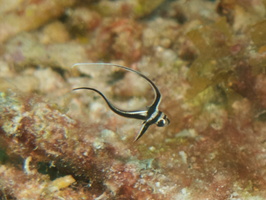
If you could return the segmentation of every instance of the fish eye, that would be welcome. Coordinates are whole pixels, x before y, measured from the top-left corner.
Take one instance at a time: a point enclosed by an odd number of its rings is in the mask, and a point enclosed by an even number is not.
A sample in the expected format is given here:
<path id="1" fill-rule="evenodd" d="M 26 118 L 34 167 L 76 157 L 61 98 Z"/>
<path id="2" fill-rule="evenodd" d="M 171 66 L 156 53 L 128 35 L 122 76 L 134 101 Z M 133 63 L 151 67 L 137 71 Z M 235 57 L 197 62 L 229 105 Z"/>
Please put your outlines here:
<path id="1" fill-rule="evenodd" d="M 164 120 L 166 119 L 160 119 L 159 121 L 158 119 L 157 125 L 158 127 L 162 127 L 165 126 L 166 121 Z"/>
<path id="2" fill-rule="evenodd" d="M 168 119 L 166 115 L 165 115 L 157 121 L 156 125 L 159 127 L 163 127 L 169 124 L 170 122 L 170 120 Z"/>
<path id="3" fill-rule="evenodd" d="M 168 124 L 166 119 L 160 119 L 159 121 L 158 119 L 157 126 L 159 127 L 163 127 L 167 125 Z"/>

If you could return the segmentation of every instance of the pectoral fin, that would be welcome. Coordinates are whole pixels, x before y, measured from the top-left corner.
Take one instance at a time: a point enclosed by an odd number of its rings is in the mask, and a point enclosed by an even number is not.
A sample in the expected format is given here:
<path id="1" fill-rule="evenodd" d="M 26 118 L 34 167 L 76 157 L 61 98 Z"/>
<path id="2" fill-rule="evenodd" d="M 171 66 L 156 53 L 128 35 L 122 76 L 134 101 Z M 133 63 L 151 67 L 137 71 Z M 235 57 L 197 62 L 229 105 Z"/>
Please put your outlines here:
<path id="1" fill-rule="evenodd" d="M 141 136 L 142 138 L 142 135 L 146 132 L 150 125 L 151 124 L 145 123 L 147 122 L 144 122 L 137 136 L 134 141 L 135 143 Z"/>

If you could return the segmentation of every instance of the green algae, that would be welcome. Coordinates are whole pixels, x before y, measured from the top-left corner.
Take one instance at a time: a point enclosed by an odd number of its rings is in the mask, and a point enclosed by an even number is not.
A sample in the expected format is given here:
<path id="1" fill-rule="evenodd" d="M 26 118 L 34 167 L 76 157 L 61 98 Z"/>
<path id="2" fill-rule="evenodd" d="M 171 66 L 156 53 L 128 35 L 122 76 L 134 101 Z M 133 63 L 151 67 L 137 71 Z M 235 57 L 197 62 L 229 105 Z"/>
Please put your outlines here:
<path id="1" fill-rule="evenodd" d="M 253 42 L 256 48 L 260 48 L 262 46 L 266 45 L 265 34 L 266 36 L 266 20 L 264 20 L 260 22 L 255 24 L 256 25 L 251 26 L 249 31 L 251 38 L 251 39 Z"/>
<path id="2" fill-rule="evenodd" d="M 8 160 L 8 156 L 5 151 L 5 150 L 0 148 L 0 163 L 3 164 Z"/>
<path id="3" fill-rule="evenodd" d="M 231 43 L 232 34 L 224 18 L 223 18 L 211 26 L 207 26 L 200 29 L 190 31 L 187 36 L 193 43 L 199 52 L 199 57 L 195 60 L 190 68 L 188 75 L 188 78 L 192 86 L 190 90 L 188 91 L 187 96 L 189 99 L 194 97 L 199 93 L 208 87 L 224 81 L 229 78 L 232 73 L 232 58 L 229 50 L 229 46 Z"/>
<path id="4" fill-rule="evenodd" d="M 134 13 L 135 13 L 137 17 L 143 17 L 151 13 L 159 6 L 165 1 L 163 0 L 137 0 L 137 3 L 135 7 L 134 8 Z"/>
<path id="5" fill-rule="evenodd" d="M 191 85 L 191 86 L 186 95 L 187 99 L 199 105 L 215 97 L 220 98 L 216 91 L 218 87 L 222 96 L 223 95 L 224 103 L 223 101 L 224 106 L 230 106 L 232 103 L 245 97 L 251 98 L 254 92 L 251 84 L 247 84 L 254 82 L 254 77 L 260 73 L 265 72 L 266 57 L 260 56 L 251 56 L 255 53 L 251 49 L 263 47 L 265 41 L 263 41 L 262 36 L 266 30 L 264 27 L 265 22 L 261 22 L 251 27 L 251 41 L 247 38 L 243 38 L 236 36 L 226 22 L 225 18 L 222 18 L 213 24 L 205 26 L 199 29 L 190 31 L 187 36 L 193 43 L 198 51 L 198 56 L 191 66 L 188 73 L 188 79 Z"/>
<path id="6" fill-rule="evenodd" d="M 265 44 L 266 26 L 266 20 L 262 21 L 253 25 L 248 28 L 249 37 L 243 38 L 234 34 L 230 27 L 226 22 L 225 18 L 220 18 L 216 23 L 202 27 L 199 29 L 193 30 L 187 33 L 187 37 L 191 40 L 198 52 L 198 56 L 190 67 L 188 74 L 188 79 L 192 87 L 188 91 L 186 97 L 191 100 L 202 92 L 210 87 L 214 87 L 218 86 L 223 89 L 225 95 L 230 102 L 245 96 L 246 95 L 241 94 L 241 87 L 246 87 L 246 93 L 252 93 L 252 89 L 247 86 L 243 86 L 243 81 L 252 83 L 255 76 L 261 73 L 265 73 L 266 57 L 262 55 L 266 50 Z M 211 91 L 204 94 L 207 95 L 213 95 Z"/>

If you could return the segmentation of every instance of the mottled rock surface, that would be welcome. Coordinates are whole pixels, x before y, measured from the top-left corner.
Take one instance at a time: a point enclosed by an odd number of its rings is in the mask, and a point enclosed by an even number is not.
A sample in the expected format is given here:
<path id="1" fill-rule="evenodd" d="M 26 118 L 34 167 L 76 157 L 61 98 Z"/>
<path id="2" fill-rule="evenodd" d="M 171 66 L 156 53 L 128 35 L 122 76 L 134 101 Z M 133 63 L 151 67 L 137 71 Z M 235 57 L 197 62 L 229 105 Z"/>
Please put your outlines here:
<path id="1" fill-rule="evenodd" d="M 266 3 L 262 0 L 241 1 L 216 0 L 218 1 L 194 0 L 164 1 L 160 0 L 82 1 L 15 0 L 7 2 L 0 1 L 0 94 L 0 199 L 91 199 L 102 200 L 106 199 L 203 200 L 209 199 L 216 200 L 262 200 L 266 199 L 266 92 L 265 88 L 266 40 Z M 146 107 L 152 102 L 153 94 L 151 87 L 135 75 L 121 71 L 116 68 L 70 67 L 76 62 L 107 62 L 121 64 L 143 73 L 156 83 L 163 97 L 160 107 L 170 118 L 171 124 L 163 129 L 152 125 L 138 142 L 133 141 L 141 125 L 141 121 L 121 117 L 112 112 L 99 95 L 91 91 L 71 91 L 76 87 L 95 87 L 107 95 L 114 104 L 123 109 L 132 110 Z"/>

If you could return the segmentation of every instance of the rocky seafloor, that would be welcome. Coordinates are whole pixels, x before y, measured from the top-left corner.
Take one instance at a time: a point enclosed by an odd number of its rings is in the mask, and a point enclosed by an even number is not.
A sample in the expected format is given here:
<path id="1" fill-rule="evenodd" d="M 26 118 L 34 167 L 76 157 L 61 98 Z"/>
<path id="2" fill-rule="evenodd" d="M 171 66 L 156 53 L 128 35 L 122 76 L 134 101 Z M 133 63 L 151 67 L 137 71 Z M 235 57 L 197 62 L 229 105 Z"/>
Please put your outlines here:
<path id="1" fill-rule="evenodd" d="M 266 200 L 266 0 L 222 0 L 218 1 L 202 0 L 128 0 L 124 1 L 92 0 L 14 0 L 0 2 L 0 199 L 36 200 L 43 199 L 88 199 L 103 200 L 107 199 L 174 200 Z M 151 126 L 148 130 L 138 141 L 134 142 L 142 121 L 122 117 L 113 113 L 99 95 L 91 91 L 71 91 L 76 87 L 96 87 L 110 98 L 118 107 L 128 110 L 148 107 L 154 95 L 151 87 L 132 73 L 126 73 L 106 67 L 101 70 L 91 67 L 71 67 L 74 63 L 103 62 L 120 64 L 141 72 L 155 82 L 162 94 L 160 109 L 167 114 L 171 122 L 168 127 Z"/>

